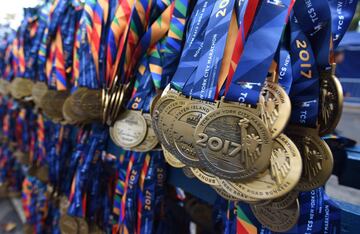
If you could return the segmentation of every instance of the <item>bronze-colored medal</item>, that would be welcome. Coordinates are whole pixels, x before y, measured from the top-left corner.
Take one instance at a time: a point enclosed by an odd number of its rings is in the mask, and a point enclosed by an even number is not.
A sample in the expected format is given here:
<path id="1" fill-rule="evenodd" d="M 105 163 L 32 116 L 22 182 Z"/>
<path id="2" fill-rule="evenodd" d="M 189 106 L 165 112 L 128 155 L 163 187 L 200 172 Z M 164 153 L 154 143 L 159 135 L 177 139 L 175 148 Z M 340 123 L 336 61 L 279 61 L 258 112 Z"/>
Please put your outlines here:
<path id="1" fill-rule="evenodd" d="M 291 191 L 297 184 L 300 179 L 302 168 L 302 160 L 299 151 L 293 142 L 283 134 L 280 134 L 274 141 L 273 149 L 271 156 L 269 169 L 264 172 L 257 175 L 248 181 L 240 182 L 225 181 L 242 193 L 250 197 L 261 200 L 272 199 L 280 197 Z"/>
<path id="2" fill-rule="evenodd" d="M 48 166 L 44 165 L 45 166 L 38 167 L 36 171 L 36 175 L 35 175 L 38 179 L 44 183 L 47 183 L 49 179 L 49 170 Z"/>
<path id="3" fill-rule="evenodd" d="M 284 129 L 290 117 L 291 111 L 291 103 L 290 99 L 284 89 L 277 83 L 267 81 L 264 86 L 262 90 L 262 95 L 259 100 L 262 105 L 259 105 L 260 109 L 260 116 L 263 121 L 268 128 L 272 135 L 273 139 L 277 137 Z"/>
<path id="4" fill-rule="evenodd" d="M 174 145 L 176 150 L 173 152 L 180 161 L 189 166 L 194 167 L 202 167 L 194 146 L 195 145 L 193 137 L 195 129 L 201 119 L 207 114 L 214 110 L 215 106 L 208 103 L 195 101 L 191 100 L 188 104 L 184 106 L 179 109 L 174 117 L 175 121 L 172 122 L 170 127 L 173 131 L 173 140 L 172 145 Z"/>
<path id="5" fill-rule="evenodd" d="M 239 201 L 239 199 L 238 198 L 233 196 L 226 191 L 220 186 L 212 186 L 212 187 L 217 193 L 219 195 L 225 199 L 231 201 Z"/>
<path id="6" fill-rule="evenodd" d="M 68 199 L 65 195 L 64 195 L 60 197 L 59 207 L 60 213 L 62 216 L 65 215 L 66 215 L 68 208 L 70 205 L 70 203 Z"/>
<path id="7" fill-rule="evenodd" d="M 270 201 L 266 204 L 264 205 L 268 205 L 270 208 L 275 209 L 283 209 L 287 208 L 295 202 L 298 197 L 299 193 L 298 191 L 294 190 L 290 191 L 290 192 L 283 196 Z M 258 204 L 257 204 L 258 206 L 260 205 Z"/>
<path id="8" fill-rule="evenodd" d="M 91 224 L 89 228 L 89 233 L 92 234 L 101 234 L 105 233 L 99 226 L 95 224 Z"/>
<path id="9" fill-rule="evenodd" d="M 186 105 L 187 101 L 186 99 L 178 97 L 175 101 L 166 106 L 160 114 L 158 125 L 160 132 L 159 139 L 162 144 L 167 150 L 173 154 L 175 154 L 176 150 L 174 147 L 173 142 L 173 129 L 172 129 L 175 119 L 174 117 L 178 110 L 185 105 Z"/>
<path id="10" fill-rule="evenodd" d="M 249 203 L 255 203 L 259 201 L 259 199 L 254 198 L 250 197 L 238 190 L 234 183 L 230 183 L 227 180 L 216 177 L 221 188 L 233 197 L 237 198 L 237 200 L 238 200 Z"/>
<path id="11" fill-rule="evenodd" d="M 324 185 L 331 175 L 333 166 L 333 158 L 332 153 L 328 145 L 317 134 L 316 129 L 312 129 L 292 127 L 287 130 L 287 134 L 294 142 L 297 146 L 301 154 L 303 163 L 303 170 L 301 178 L 296 188 L 301 191 L 309 191 Z"/>
<path id="12" fill-rule="evenodd" d="M 144 118 L 141 113 L 142 112 L 137 111 L 127 110 L 120 115 L 118 119 L 115 123 L 114 126 L 110 127 L 110 134 L 111 138 L 115 144 L 121 147 L 126 148 L 131 148 L 136 146 L 140 144 L 144 139 L 146 135 L 147 131 L 147 127 L 146 122 Z"/>
<path id="13" fill-rule="evenodd" d="M 196 143 L 195 147 L 199 158 L 208 171 L 221 178 L 231 180 L 243 180 L 252 177 L 258 173 L 263 171 L 269 166 L 272 147 L 273 142 L 269 131 L 260 118 L 250 111 L 241 108 L 221 107 L 211 112 L 201 119 L 194 133 L 194 138 Z"/>
<path id="14" fill-rule="evenodd" d="M 319 128 L 319 133 L 321 137 L 327 134 L 332 133 L 335 129 L 341 117 L 343 106 L 343 90 L 340 81 L 336 78 L 335 73 L 335 66 L 333 66 L 332 70 L 327 72 L 323 72 L 321 75 L 322 79 L 320 81 L 320 88 L 321 88 L 319 101 L 320 107 L 320 112 L 318 116 Z"/>
<path id="15" fill-rule="evenodd" d="M 164 157 L 167 163 L 173 167 L 177 168 L 181 168 L 185 167 L 185 164 L 184 164 L 180 161 L 167 150 L 163 147 L 162 146 Z"/>
<path id="16" fill-rule="evenodd" d="M 190 168 L 190 169 L 196 178 L 197 178 L 204 183 L 215 186 L 219 186 L 218 180 L 216 179 L 214 175 L 202 169 L 191 167 Z"/>
<path id="17" fill-rule="evenodd" d="M 4 79 L 0 79 L 0 94 L 6 96 L 10 93 L 10 83 L 9 81 Z"/>
<path id="18" fill-rule="evenodd" d="M 34 83 L 29 79 L 21 78 L 17 77 L 11 82 L 10 91 L 12 96 L 16 99 L 22 99 L 22 98 L 31 96 L 32 92 L 32 87 Z"/>
<path id="19" fill-rule="evenodd" d="M 66 234 L 71 234 L 78 233 L 79 227 L 78 223 L 75 218 L 76 217 L 72 217 L 66 214 L 60 217 L 59 224 L 61 232 L 61 233 Z"/>
<path id="20" fill-rule="evenodd" d="M 285 232 L 291 229 L 298 221 L 300 214 L 300 209 L 298 199 L 292 205 L 284 209 L 274 209 L 268 206 L 260 206 L 252 205 L 251 208 L 255 216 L 261 224 L 272 231 L 277 232 Z"/>
<path id="21" fill-rule="evenodd" d="M 82 110 L 86 115 L 88 120 L 100 120 L 102 112 L 101 111 L 101 91 L 99 90 L 93 90 L 87 89 L 82 95 L 80 101 L 81 105 L 80 107 Z"/>
<path id="22" fill-rule="evenodd" d="M 78 224 L 78 233 L 84 234 L 88 234 L 89 233 L 89 229 L 87 221 L 83 218 L 75 217 L 77 218 L 75 218 Z"/>
<path id="23" fill-rule="evenodd" d="M 145 138 L 139 145 L 132 148 L 133 151 L 142 152 L 146 152 L 150 151 L 156 147 L 159 143 L 159 142 L 155 133 L 152 126 L 150 114 L 143 114 L 143 116 L 145 119 L 147 127 L 146 135 Z"/>
<path id="24" fill-rule="evenodd" d="M 67 98 L 69 94 L 67 91 L 48 90 L 41 100 L 41 105 L 45 114 L 53 121 L 55 122 L 59 122 L 64 119 L 62 111 L 64 103 Z"/>
<path id="25" fill-rule="evenodd" d="M 36 106 L 40 108 L 41 108 L 41 101 L 43 97 L 46 93 L 48 91 L 48 87 L 45 82 L 37 82 L 33 85 L 32 90 L 32 94 L 33 100 Z"/>
<path id="26" fill-rule="evenodd" d="M 71 104 L 72 106 L 72 103 L 71 96 L 65 100 L 63 107 L 63 112 L 64 120 L 69 124 L 75 124 L 81 122 L 86 120 L 81 116 L 77 115 L 73 110 Z"/>
<path id="27" fill-rule="evenodd" d="M 153 128 L 159 140 L 161 139 L 159 138 L 161 134 L 159 127 L 159 123 L 160 113 L 162 113 L 165 107 L 175 100 L 177 97 L 178 96 L 172 93 L 168 93 L 170 94 L 163 96 L 155 103 L 153 108 L 152 109 L 151 116 L 152 120 Z"/>

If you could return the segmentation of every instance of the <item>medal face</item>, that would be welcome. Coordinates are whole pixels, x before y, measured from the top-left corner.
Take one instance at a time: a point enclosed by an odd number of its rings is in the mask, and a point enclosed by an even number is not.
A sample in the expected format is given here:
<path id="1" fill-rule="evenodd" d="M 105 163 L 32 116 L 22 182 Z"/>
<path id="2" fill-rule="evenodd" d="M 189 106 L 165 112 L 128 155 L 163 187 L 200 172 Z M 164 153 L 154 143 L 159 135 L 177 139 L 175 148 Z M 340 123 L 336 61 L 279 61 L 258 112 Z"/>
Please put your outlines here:
<path id="1" fill-rule="evenodd" d="M 284 129 L 290 117 L 291 113 L 291 102 L 288 96 L 283 88 L 279 84 L 271 82 L 266 82 L 262 90 L 262 98 L 259 99 L 263 101 L 260 106 L 260 115 L 265 124 L 268 128 L 274 140 Z"/>
<path id="2" fill-rule="evenodd" d="M 228 193 L 223 189 L 221 188 L 223 187 L 217 186 L 212 186 L 212 187 L 217 193 L 219 195 L 225 199 L 231 201 L 237 201 L 240 200 L 236 197 L 235 197 Z"/>
<path id="3" fill-rule="evenodd" d="M 269 169 L 257 175 L 250 180 L 245 182 L 236 182 L 226 181 L 242 193 L 250 197 L 261 200 L 274 199 L 282 196 L 291 191 L 297 184 L 299 182 L 302 170 L 302 162 L 300 154 L 294 143 L 282 133 L 275 139 L 271 156 Z"/>
<path id="4" fill-rule="evenodd" d="M 190 167 L 190 169 L 196 178 L 197 178 L 204 183 L 215 186 L 219 186 L 219 184 L 217 180 L 214 175 L 204 170 L 198 168 Z"/>
<path id="5" fill-rule="evenodd" d="M 172 127 L 174 122 L 175 122 L 175 118 L 174 117 L 177 111 L 187 103 L 187 100 L 182 98 L 178 98 L 177 100 L 172 102 L 164 108 L 162 112 L 160 114 L 158 124 L 160 135 L 159 134 L 159 139 L 164 147 L 170 152 L 174 155 L 175 150 L 173 144 L 173 131 Z"/>
<path id="6" fill-rule="evenodd" d="M 86 89 L 82 95 L 80 99 L 81 106 L 80 107 L 85 114 L 86 112 L 87 118 L 87 119 L 92 120 L 100 120 L 101 118 L 101 91 L 99 90 L 92 90 Z"/>
<path id="7" fill-rule="evenodd" d="M 16 99 L 21 99 L 25 97 L 31 96 L 33 83 L 31 80 L 22 78 L 16 78 L 11 82 L 11 86 L 10 91 L 12 96 Z"/>
<path id="8" fill-rule="evenodd" d="M 175 116 L 175 120 L 170 128 L 174 129 L 173 130 L 173 140 L 172 144 L 174 145 L 176 149 L 173 153 L 175 154 L 177 158 L 185 164 L 192 167 L 202 167 L 202 166 L 197 156 L 197 153 L 194 146 L 195 144 L 193 138 L 194 133 L 195 129 L 199 122 L 204 116 L 216 108 L 209 104 L 204 103 L 200 102 L 195 102 L 191 101 L 190 103 L 182 107 L 178 111 Z"/>
<path id="9" fill-rule="evenodd" d="M 251 210 L 252 210 L 255 216 L 261 224 L 272 231 L 277 232 L 285 232 L 291 229 L 297 222 L 300 215 L 299 203 L 297 199 L 292 205 L 284 209 L 273 209 L 268 206 L 251 206 Z"/>
<path id="10" fill-rule="evenodd" d="M 255 203 L 259 201 L 258 199 L 251 197 L 250 197 L 238 190 L 234 183 L 230 183 L 227 180 L 216 177 L 221 188 L 233 197 L 238 198 L 236 199 L 247 203 Z"/>
<path id="11" fill-rule="evenodd" d="M 271 209 L 274 209 L 279 210 L 287 208 L 291 205 L 297 200 L 299 193 L 298 191 L 294 190 L 293 190 L 281 197 L 277 198 L 273 200 L 267 204 Z"/>
<path id="12" fill-rule="evenodd" d="M 159 123 L 160 113 L 162 113 L 165 107 L 174 101 L 176 101 L 175 100 L 177 96 L 175 95 L 170 94 L 162 97 L 154 104 L 153 111 L 151 112 L 151 116 L 152 120 L 153 128 L 158 138 L 159 139 L 160 139 L 161 133 L 159 127 Z"/>
<path id="13" fill-rule="evenodd" d="M 341 84 L 337 78 L 333 76 L 321 79 L 321 83 L 320 100 L 319 98 L 320 106 L 320 112 L 318 118 L 320 128 L 319 131 L 320 136 L 323 136 L 327 134 L 332 133 L 335 129 L 341 117 L 343 106 L 343 92 Z"/>
<path id="14" fill-rule="evenodd" d="M 6 80 L 2 79 L 0 79 L 0 94 L 5 95 L 5 96 L 9 94 L 10 92 L 10 82 Z"/>
<path id="15" fill-rule="evenodd" d="M 75 218 L 68 215 L 64 215 L 60 217 L 59 224 L 61 231 L 61 233 L 67 234 L 71 234 L 76 233 L 78 232 L 79 228 L 78 224 Z"/>
<path id="16" fill-rule="evenodd" d="M 36 105 L 37 106 L 41 108 L 41 102 L 42 98 L 46 93 L 48 90 L 48 88 L 45 82 L 37 82 L 33 85 L 32 90 L 32 94 L 33 100 Z"/>
<path id="17" fill-rule="evenodd" d="M 114 143 L 121 147 L 126 148 L 131 148 L 136 146 L 140 144 L 144 139 L 146 135 L 147 129 L 146 121 L 142 115 L 141 112 L 128 110 L 123 113 L 115 123 L 113 127 L 110 128 L 110 136 Z"/>
<path id="18" fill-rule="evenodd" d="M 194 136 L 195 142 L 195 147 L 199 158 L 208 171 L 221 178 L 231 180 L 241 180 L 249 178 L 266 169 L 270 162 L 272 143 L 271 135 L 261 119 L 249 111 L 239 108 L 221 107 L 207 114 L 199 123 L 195 130 Z"/>
<path id="19" fill-rule="evenodd" d="M 324 185 L 331 175 L 333 166 L 333 158 L 332 153 L 326 142 L 321 139 L 314 131 L 298 128 L 290 128 L 287 134 L 294 142 L 297 146 L 299 150 L 302 157 L 303 165 L 303 171 L 300 180 L 296 188 L 301 191 L 309 191 Z"/>
<path id="20" fill-rule="evenodd" d="M 146 135 L 144 140 L 137 146 L 131 149 L 134 151 L 141 152 L 146 152 L 150 151 L 155 148 L 158 144 L 159 142 L 152 126 L 151 122 L 151 118 L 150 114 L 143 114 L 143 116 L 145 119 L 147 127 Z"/>
<path id="21" fill-rule="evenodd" d="M 163 147 L 162 146 L 164 157 L 167 163 L 173 167 L 177 168 L 181 168 L 185 167 L 185 164 L 184 164 L 180 161 L 168 151 Z"/>

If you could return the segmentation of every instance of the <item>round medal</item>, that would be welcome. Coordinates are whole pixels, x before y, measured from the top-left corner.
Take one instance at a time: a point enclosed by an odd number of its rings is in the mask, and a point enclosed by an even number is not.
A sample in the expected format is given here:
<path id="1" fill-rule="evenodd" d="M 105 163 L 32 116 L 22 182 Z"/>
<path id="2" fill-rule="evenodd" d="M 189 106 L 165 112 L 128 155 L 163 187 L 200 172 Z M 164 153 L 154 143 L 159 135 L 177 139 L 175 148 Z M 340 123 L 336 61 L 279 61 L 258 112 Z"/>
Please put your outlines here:
<path id="1" fill-rule="evenodd" d="M 214 110 L 215 106 L 209 104 L 204 102 L 198 102 L 191 100 L 188 104 L 180 108 L 177 112 L 175 116 L 175 121 L 171 122 L 171 126 L 170 127 L 173 131 L 173 142 L 170 144 L 174 145 L 176 150 L 172 153 L 175 154 L 177 158 L 185 164 L 192 167 L 202 167 L 196 152 L 194 145 L 194 140 L 193 138 L 195 129 L 201 119 L 207 114 Z"/>
<path id="2" fill-rule="evenodd" d="M 285 232 L 291 229 L 297 222 L 300 215 L 299 203 L 297 199 L 292 205 L 284 209 L 273 209 L 268 206 L 260 206 L 252 205 L 251 208 L 255 216 L 261 224 L 272 231 L 277 232 Z"/>
<path id="3" fill-rule="evenodd" d="M 226 107 L 221 107 L 211 112 L 201 119 L 194 132 L 195 147 L 199 158 L 208 171 L 221 178 L 232 180 L 243 180 L 249 178 L 264 170 L 269 166 L 272 147 L 272 142 L 271 135 L 261 119 L 246 109 Z"/>
<path id="4" fill-rule="evenodd" d="M 32 87 L 34 83 L 29 79 L 21 78 L 18 77 L 14 79 L 11 84 L 11 89 L 10 91 L 12 96 L 16 99 L 20 99 L 26 97 L 31 96 L 32 92 Z"/>
<path id="5" fill-rule="evenodd" d="M 227 180 L 216 177 L 221 188 L 233 197 L 237 198 L 237 200 L 238 200 L 249 203 L 254 203 L 259 201 L 259 199 L 254 198 L 250 197 L 238 190 L 234 183 L 230 183 Z"/>
<path id="6" fill-rule="evenodd" d="M 168 151 L 163 147 L 162 146 L 164 157 L 167 163 L 173 167 L 177 168 L 181 168 L 185 167 L 185 164 L 184 164 L 180 161 Z"/>
<path id="7" fill-rule="evenodd" d="M 145 138 L 139 145 L 132 148 L 133 151 L 142 152 L 146 152 L 150 151 L 155 148 L 158 144 L 159 142 L 152 126 L 151 121 L 151 116 L 148 114 L 143 114 L 143 116 L 145 119 L 147 127 L 146 135 Z"/>
<path id="8" fill-rule="evenodd" d="M 300 154 L 294 143 L 287 137 L 283 134 L 280 134 L 274 141 L 273 149 L 271 156 L 269 169 L 257 175 L 248 181 L 240 182 L 225 181 L 224 183 L 229 183 L 233 188 L 250 197 L 261 200 L 274 199 L 282 196 L 291 191 L 297 184 L 300 179 L 302 168 L 302 162 Z"/>
<path id="9" fill-rule="evenodd" d="M 4 79 L 0 79 L 0 94 L 4 95 L 5 96 L 9 94 L 10 90 L 10 83 L 9 81 Z"/>
<path id="10" fill-rule="evenodd" d="M 78 233 L 85 234 L 89 233 L 89 228 L 87 222 L 84 218 L 78 218 L 77 216 L 76 220 L 78 224 Z"/>
<path id="11" fill-rule="evenodd" d="M 204 170 L 198 168 L 190 167 L 190 169 L 196 178 L 200 180 L 201 181 L 206 184 L 215 186 L 219 186 L 219 184 L 217 180 L 214 175 Z"/>
<path id="12" fill-rule="evenodd" d="M 45 82 L 37 82 L 33 85 L 32 90 L 32 94 L 33 100 L 36 106 L 40 107 L 41 109 L 41 101 L 43 97 L 46 93 L 48 89 L 48 87 Z"/>
<path id="13" fill-rule="evenodd" d="M 146 135 L 147 125 L 146 127 L 146 122 L 144 118 L 141 113 L 142 112 L 137 111 L 127 110 L 121 114 L 116 122 L 115 122 L 114 126 L 110 127 L 110 134 L 111 138 L 115 144 L 121 147 L 126 148 L 131 148 L 136 146 L 140 144 L 144 139 Z"/>
<path id="14" fill-rule="evenodd" d="M 271 134 L 273 139 L 277 137 L 284 129 L 290 117 L 291 111 L 291 103 L 290 99 L 285 91 L 279 84 L 271 82 L 266 82 L 262 90 L 262 97 L 258 100 L 260 100 L 260 116 L 263 121 L 268 128 Z"/>
<path id="15" fill-rule="evenodd" d="M 273 200 L 267 204 L 270 208 L 279 210 L 287 208 L 295 202 L 298 197 L 299 193 L 298 191 L 294 190 L 293 190 L 281 197 L 277 198 Z"/>
<path id="16" fill-rule="evenodd" d="M 82 95 L 80 101 L 81 105 L 80 107 L 85 114 L 86 112 L 87 118 L 87 119 L 92 120 L 100 120 L 101 116 L 101 91 L 99 90 L 94 90 L 86 89 L 84 93 Z"/>
<path id="17" fill-rule="evenodd" d="M 317 134 L 315 129 L 295 128 L 289 128 L 287 134 L 294 142 L 297 146 L 299 150 L 302 157 L 303 165 L 303 171 L 299 182 L 296 188 L 301 191 L 309 191 L 324 185 L 331 175 L 333 166 L 333 158 L 332 153 L 328 145 Z"/>
<path id="18" fill-rule="evenodd" d="M 60 227 L 61 233 L 67 234 L 71 234 L 78 233 L 79 227 L 77 222 L 75 218 L 68 215 L 62 215 L 59 221 L 59 225 Z"/>
<path id="19" fill-rule="evenodd" d="M 212 186 L 212 187 L 217 193 L 219 195 L 225 199 L 231 201 L 236 201 L 240 200 L 238 198 L 233 196 L 224 190 L 222 187 L 218 186 Z"/>
<path id="20" fill-rule="evenodd" d="M 321 87 L 319 103 L 320 103 L 320 112 L 318 116 L 319 126 L 319 135 L 322 136 L 332 133 L 335 129 L 341 117 L 343 106 L 343 90 L 340 81 L 335 77 L 331 76 L 321 80 Z"/>
<path id="21" fill-rule="evenodd" d="M 175 150 L 173 144 L 173 131 L 172 126 L 175 120 L 174 116 L 175 116 L 176 112 L 187 103 L 187 100 L 183 98 L 178 98 L 178 99 L 172 102 L 164 108 L 159 117 L 158 126 L 160 132 L 159 139 L 162 144 L 167 150 L 173 154 L 174 154 Z"/>

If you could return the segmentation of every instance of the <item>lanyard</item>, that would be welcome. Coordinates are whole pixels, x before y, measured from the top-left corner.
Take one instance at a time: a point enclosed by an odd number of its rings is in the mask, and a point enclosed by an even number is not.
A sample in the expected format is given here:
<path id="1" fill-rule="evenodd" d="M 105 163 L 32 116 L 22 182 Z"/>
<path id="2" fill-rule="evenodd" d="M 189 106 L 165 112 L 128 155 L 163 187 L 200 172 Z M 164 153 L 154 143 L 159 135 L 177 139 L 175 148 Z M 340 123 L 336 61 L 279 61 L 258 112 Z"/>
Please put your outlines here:
<path id="1" fill-rule="evenodd" d="M 281 3 L 277 3 L 262 1 L 247 39 L 241 56 L 234 74 L 226 91 L 225 98 L 227 100 L 250 104 L 257 104 L 260 92 L 272 60 L 280 40 L 283 29 L 292 6 L 292 1 L 284 1 Z"/>
<path id="2" fill-rule="evenodd" d="M 293 16 L 290 21 L 291 35 L 291 52 L 290 50 L 292 66 L 293 82 L 290 93 L 292 104 L 291 122 L 295 124 L 311 127 L 315 127 L 317 123 L 317 119 L 319 104 L 319 74 L 316 65 L 315 56 L 312 50 L 312 48 L 308 39 L 301 30 L 295 17 Z"/>

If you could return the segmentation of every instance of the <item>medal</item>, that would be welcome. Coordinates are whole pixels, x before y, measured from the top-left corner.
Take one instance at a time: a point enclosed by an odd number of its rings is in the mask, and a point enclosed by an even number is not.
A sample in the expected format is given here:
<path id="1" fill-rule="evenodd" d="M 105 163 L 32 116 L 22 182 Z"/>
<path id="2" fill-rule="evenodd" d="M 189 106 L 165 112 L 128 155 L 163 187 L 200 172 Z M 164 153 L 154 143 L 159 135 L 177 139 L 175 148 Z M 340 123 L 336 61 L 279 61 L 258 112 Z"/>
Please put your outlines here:
<path id="1" fill-rule="evenodd" d="M 41 108 L 41 101 L 43 97 L 46 93 L 48 90 L 48 88 L 45 82 L 37 82 L 33 85 L 32 90 L 32 97 L 34 102 L 37 107 Z"/>
<path id="2" fill-rule="evenodd" d="M 0 94 L 6 96 L 10 93 L 10 83 L 9 81 L 4 79 L 0 79 Z"/>
<path id="3" fill-rule="evenodd" d="M 238 201 L 239 199 L 237 197 L 233 196 L 227 192 L 219 186 L 212 186 L 212 187 L 217 193 L 219 195 L 225 199 L 231 201 Z"/>
<path id="4" fill-rule="evenodd" d="M 283 196 L 267 202 L 263 205 L 267 205 L 267 206 L 272 209 L 279 210 L 287 208 L 295 202 L 298 197 L 299 193 L 298 191 L 294 190 L 291 191 Z M 260 206 L 258 203 L 257 206 Z"/>
<path id="5" fill-rule="evenodd" d="M 217 180 L 214 175 L 204 170 L 198 168 L 190 167 L 190 169 L 196 178 L 203 182 L 203 183 L 214 186 L 219 186 L 219 184 Z"/>
<path id="6" fill-rule="evenodd" d="M 251 209 L 255 216 L 261 224 L 272 231 L 277 232 L 285 232 L 291 229 L 297 222 L 299 218 L 300 214 L 299 200 L 296 200 L 292 205 L 284 209 L 273 209 L 268 206 L 263 206 L 251 205 Z"/>
<path id="7" fill-rule="evenodd" d="M 79 227 L 79 225 L 75 218 L 65 214 L 66 215 L 62 215 L 59 221 L 59 225 L 60 227 L 61 233 L 67 234 L 71 234 L 78 233 Z"/>
<path id="8" fill-rule="evenodd" d="M 320 107 L 320 112 L 318 117 L 319 127 L 319 132 L 320 136 L 324 136 L 324 135 L 332 133 L 335 129 L 341 117 L 343 105 L 343 90 L 340 81 L 336 78 L 335 73 L 335 63 L 332 68 L 331 72 L 324 72 L 320 75 L 322 78 L 320 84 L 320 97 L 319 101 Z"/>
<path id="9" fill-rule="evenodd" d="M 250 197 L 243 193 L 239 190 L 237 188 L 233 183 L 230 183 L 226 180 L 216 177 L 221 188 L 227 193 L 231 195 L 231 197 L 238 198 L 236 199 L 247 203 L 256 203 L 260 200 L 252 197 Z"/>
<path id="10" fill-rule="evenodd" d="M 85 219 L 83 218 L 75 217 L 77 218 L 75 218 L 78 225 L 78 233 L 84 234 L 88 234 L 89 232 L 89 228 L 87 223 Z"/>
<path id="11" fill-rule="evenodd" d="M 147 127 L 146 135 L 144 139 L 139 145 L 132 148 L 133 151 L 142 152 L 146 152 L 150 151 L 156 147 L 159 143 L 151 122 L 151 118 L 150 114 L 143 114 L 143 116 L 145 119 Z"/>
<path id="12" fill-rule="evenodd" d="M 185 164 L 184 164 L 180 161 L 168 151 L 162 146 L 164 157 L 167 163 L 173 167 L 177 168 L 181 168 L 185 167 Z"/>
<path id="13" fill-rule="evenodd" d="M 22 99 L 22 98 L 31 96 L 32 92 L 32 87 L 34 83 L 29 79 L 21 78 L 17 77 L 11 82 L 10 91 L 11 95 L 16 99 Z"/>
<path id="14" fill-rule="evenodd" d="M 192 171 L 189 167 L 183 167 L 182 170 L 186 177 L 191 178 L 189 179 L 195 178 L 195 176 Z"/>
<path id="15" fill-rule="evenodd" d="M 333 166 L 333 157 L 331 151 L 326 142 L 321 139 L 317 134 L 316 129 L 297 128 L 295 127 L 287 129 L 287 134 L 294 142 L 297 146 L 299 150 L 302 157 L 303 165 L 303 171 L 299 182 L 296 188 L 301 191 L 309 191 L 324 185 L 328 179 L 331 175 Z"/>
<path id="16" fill-rule="evenodd" d="M 281 134 L 275 139 L 271 155 L 270 164 L 268 170 L 255 176 L 248 181 L 240 182 L 232 182 L 225 179 L 221 184 L 231 184 L 226 187 L 231 187 L 250 197 L 260 200 L 272 199 L 280 197 L 291 191 L 297 184 L 300 178 L 302 170 L 302 163 L 300 153 L 293 142 L 283 134 Z"/>
<path id="17" fill-rule="evenodd" d="M 291 103 L 289 97 L 285 91 L 278 83 L 267 81 L 264 86 L 262 90 L 262 97 L 260 97 L 260 102 L 262 102 L 261 108 L 260 110 L 261 114 L 260 115 L 265 124 L 268 128 L 272 135 L 273 139 L 277 137 L 284 129 L 290 117 L 291 111 Z"/>
<path id="18" fill-rule="evenodd" d="M 115 144 L 121 147 L 126 148 L 131 148 L 139 145 L 145 138 L 147 131 L 147 125 L 145 120 L 141 113 L 142 112 L 129 110 L 124 112 L 123 112 L 115 123 L 114 126 L 110 127 L 110 134 L 111 138 Z"/>
<path id="19" fill-rule="evenodd" d="M 174 117 L 175 121 L 172 122 L 170 127 L 173 132 L 173 141 L 171 144 L 176 147 L 173 152 L 180 161 L 189 166 L 194 167 L 202 167 L 197 155 L 195 148 L 195 144 L 193 138 L 195 129 L 200 120 L 207 114 L 215 108 L 213 105 L 203 102 L 190 101 L 188 104 L 180 108 Z"/>
<path id="20" fill-rule="evenodd" d="M 261 119 L 251 112 L 244 109 L 236 109 L 229 107 L 220 107 L 205 116 L 199 123 L 195 131 L 194 136 L 198 156 L 204 166 L 213 174 L 223 179 L 236 180 L 241 180 L 250 178 L 260 172 L 264 171 L 269 165 L 272 146 L 272 141 L 271 136 L 267 128 L 264 124 Z"/>

